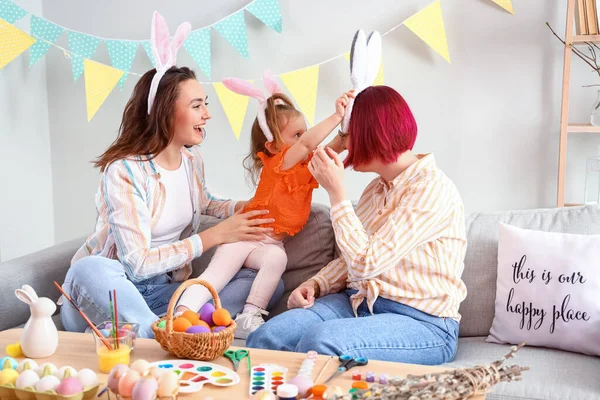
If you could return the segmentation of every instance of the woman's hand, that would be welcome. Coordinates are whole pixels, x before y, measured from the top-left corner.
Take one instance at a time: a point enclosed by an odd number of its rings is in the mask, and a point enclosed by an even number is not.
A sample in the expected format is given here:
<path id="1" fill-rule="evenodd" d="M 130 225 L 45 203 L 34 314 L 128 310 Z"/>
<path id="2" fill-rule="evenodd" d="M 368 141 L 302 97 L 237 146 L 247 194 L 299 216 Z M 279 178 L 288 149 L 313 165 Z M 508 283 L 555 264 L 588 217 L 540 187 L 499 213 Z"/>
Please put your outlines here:
<path id="1" fill-rule="evenodd" d="M 315 297 L 315 289 L 313 281 L 307 281 L 302 284 L 293 291 L 290 295 L 288 299 L 287 305 L 288 309 L 299 308 L 309 308 L 314 305 Z"/>
<path id="2" fill-rule="evenodd" d="M 346 196 L 343 182 L 344 174 L 344 166 L 338 154 L 330 148 L 318 148 L 315 152 L 313 157 L 308 166 L 309 170 L 321 186 L 328 192 L 332 206 L 344 200 Z"/>
<path id="3" fill-rule="evenodd" d="M 200 233 L 205 251 L 214 246 L 226 243 L 231 243 L 240 241 L 259 240 L 263 240 L 266 234 L 273 231 L 273 229 L 260 227 L 260 225 L 274 223 L 274 218 L 263 218 L 251 219 L 258 216 L 268 214 L 269 210 L 255 210 L 245 213 L 238 211 L 232 216 L 215 226 Z"/>
<path id="4" fill-rule="evenodd" d="M 335 105 L 336 113 L 335 111 L 336 116 L 337 116 L 341 119 L 345 116 L 346 108 L 349 102 L 349 99 L 355 97 L 354 93 L 354 89 L 346 92 L 336 100 Z"/>

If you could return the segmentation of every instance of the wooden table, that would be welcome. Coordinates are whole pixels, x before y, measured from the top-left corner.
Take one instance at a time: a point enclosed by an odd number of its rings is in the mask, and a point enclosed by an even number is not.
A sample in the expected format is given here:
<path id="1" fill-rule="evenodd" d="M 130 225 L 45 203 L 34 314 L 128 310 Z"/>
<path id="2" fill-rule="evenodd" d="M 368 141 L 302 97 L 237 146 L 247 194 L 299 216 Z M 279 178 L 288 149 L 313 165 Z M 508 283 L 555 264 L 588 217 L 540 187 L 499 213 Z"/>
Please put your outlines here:
<path id="1" fill-rule="evenodd" d="M 57 351 L 52 357 L 45 359 L 36 359 L 37 363 L 51 362 L 59 367 L 67 365 L 77 369 L 88 368 L 98 372 L 93 334 L 86 334 L 66 332 L 59 332 L 59 345 Z M 242 382 L 235 386 L 223 388 L 210 385 L 205 385 L 201 391 L 193 395 L 179 396 L 184 399 L 203 399 L 209 396 L 215 399 L 249 399 L 249 377 L 247 367 L 247 363 L 244 359 L 239 365 L 238 372 Z M 275 363 L 288 368 L 288 379 L 295 376 L 305 358 L 305 354 L 256 349 L 249 349 L 252 365 L 268 363 Z M 386 373 L 390 376 L 405 376 L 409 374 L 421 374 L 440 371 L 445 368 L 377 361 L 370 360 L 367 368 L 360 372 L 373 371 L 378 375 Z M 144 359 L 151 362 L 176 358 L 163 350 L 156 341 L 149 339 L 136 339 L 135 348 L 131 357 L 132 362 L 138 359 Z M 0 349 L 4 349 L 8 345 L 19 341 L 22 329 L 13 329 L 0 332 Z M 346 373 L 329 382 L 328 386 L 339 386 L 346 391 L 350 389 L 352 384 L 351 373 Z M 321 383 L 337 369 L 339 363 L 335 359 L 330 362 L 317 383 Z M 319 355 L 313 371 L 314 380 L 330 357 Z M 211 362 L 227 367 L 232 368 L 231 362 L 223 356 Z M 107 375 L 98 373 L 102 388 L 106 385 Z M 471 398 L 477 400 L 484 400 L 484 395 Z M 108 396 L 104 394 L 100 399 L 108 400 Z"/>

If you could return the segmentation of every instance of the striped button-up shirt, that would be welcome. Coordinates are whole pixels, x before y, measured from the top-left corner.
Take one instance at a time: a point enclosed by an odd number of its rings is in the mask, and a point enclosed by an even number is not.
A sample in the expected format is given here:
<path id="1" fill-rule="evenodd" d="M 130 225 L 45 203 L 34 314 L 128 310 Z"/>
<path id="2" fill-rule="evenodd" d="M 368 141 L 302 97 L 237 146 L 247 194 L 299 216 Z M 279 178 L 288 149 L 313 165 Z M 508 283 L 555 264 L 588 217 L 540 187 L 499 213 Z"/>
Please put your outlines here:
<path id="1" fill-rule="evenodd" d="M 337 242 L 342 255 L 330 263 L 311 279 L 319 285 L 321 296 L 349 288 L 359 290 L 351 299 L 355 313 L 365 299 L 372 314 L 374 301 L 380 296 L 402 303 L 432 315 L 460 320 L 459 305 L 466 296 L 466 287 L 461 279 L 466 249 L 466 238 L 463 203 L 456 187 L 444 173 L 436 167 L 434 155 L 419 155 L 419 159 L 389 183 L 378 177 L 368 185 L 361 197 L 355 211 L 350 201 L 342 201 L 331 208 L 331 216 Z"/>
<path id="2" fill-rule="evenodd" d="M 95 231 L 73 257 L 72 264 L 85 256 L 96 255 L 119 260 L 130 280 L 137 282 L 172 271 L 173 280 L 182 281 L 189 277 L 192 270 L 190 262 L 202 254 L 203 246 L 200 236 L 196 234 L 200 224 L 200 215 L 205 214 L 217 217 L 227 217 L 233 214 L 236 202 L 217 199 L 210 194 L 205 185 L 203 161 L 198 151 L 198 145 L 191 148 L 182 150 L 183 157 L 182 162 L 188 163 L 190 191 L 192 197 L 193 217 L 190 224 L 183 232 L 179 241 L 151 248 L 151 231 L 161 216 L 165 202 L 166 192 L 155 162 L 143 157 L 119 160 L 110 164 L 101 175 L 101 181 L 96 197 L 96 205 L 98 214 Z"/>

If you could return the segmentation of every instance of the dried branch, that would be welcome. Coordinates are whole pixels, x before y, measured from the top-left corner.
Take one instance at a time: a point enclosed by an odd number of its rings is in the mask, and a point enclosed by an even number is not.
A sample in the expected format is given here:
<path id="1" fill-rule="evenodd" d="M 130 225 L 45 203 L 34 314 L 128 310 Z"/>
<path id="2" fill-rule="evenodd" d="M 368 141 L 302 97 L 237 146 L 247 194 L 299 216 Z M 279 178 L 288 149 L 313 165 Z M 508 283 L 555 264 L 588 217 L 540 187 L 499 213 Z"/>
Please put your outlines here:
<path id="1" fill-rule="evenodd" d="M 507 360 L 516 356 L 516 352 L 525 344 L 523 343 L 518 346 L 512 346 L 510 352 L 499 360 L 487 365 L 482 365 L 467 369 L 457 369 L 434 374 L 428 374 L 420 376 L 409 375 L 405 378 L 392 378 L 387 385 L 374 385 L 369 389 L 342 396 L 335 396 L 328 398 L 332 400 L 347 400 L 352 399 L 375 400 L 463 400 L 472 396 L 486 393 L 496 384 L 502 382 L 508 382 L 521 380 L 521 373 L 530 369 L 516 365 L 508 366 L 502 364 Z"/>
<path id="2" fill-rule="evenodd" d="M 573 45 L 572 43 L 568 44 L 555 32 L 548 22 L 545 23 L 557 39 L 563 43 L 563 45 L 568 46 L 572 49 L 573 53 L 585 62 L 600 76 L 600 66 L 598 63 L 595 48 L 600 49 L 597 45 L 591 42 L 585 42 L 589 50 L 592 55 L 590 56 L 586 54 Z"/>

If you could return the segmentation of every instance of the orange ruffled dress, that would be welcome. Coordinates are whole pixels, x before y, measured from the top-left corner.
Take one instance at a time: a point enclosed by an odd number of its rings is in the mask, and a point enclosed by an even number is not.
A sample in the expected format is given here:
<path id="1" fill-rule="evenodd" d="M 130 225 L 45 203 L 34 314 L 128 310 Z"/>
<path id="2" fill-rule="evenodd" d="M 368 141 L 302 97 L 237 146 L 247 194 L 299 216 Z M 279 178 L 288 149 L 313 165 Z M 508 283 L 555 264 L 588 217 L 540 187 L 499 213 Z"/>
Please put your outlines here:
<path id="1" fill-rule="evenodd" d="M 258 156 L 262 161 L 263 166 L 256 192 L 253 199 L 245 206 L 244 212 L 255 210 L 270 210 L 270 214 L 265 217 L 276 219 L 274 223 L 262 226 L 274 228 L 274 234 L 285 233 L 292 236 L 299 232 L 307 222 L 309 217 L 313 190 L 319 187 L 318 183 L 308 169 L 308 163 L 312 157 L 312 154 L 305 160 L 298 163 L 288 170 L 280 171 L 284 155 L 291 146 L 286 146 L 282 151 L 273 156 L 269 156 L 259 151 Z M 264 215 L 257 218 L 264 218 Z"/>

